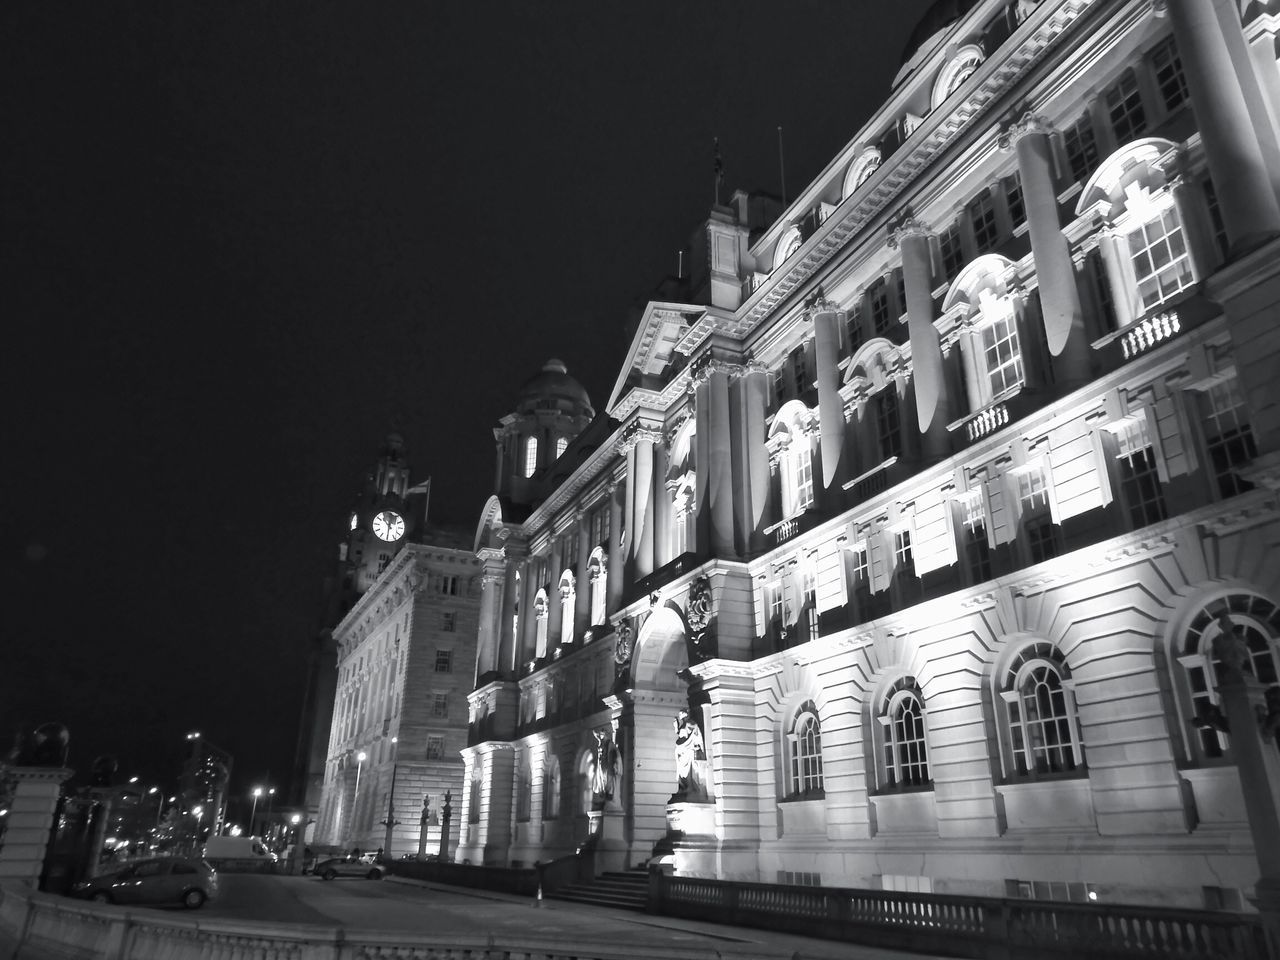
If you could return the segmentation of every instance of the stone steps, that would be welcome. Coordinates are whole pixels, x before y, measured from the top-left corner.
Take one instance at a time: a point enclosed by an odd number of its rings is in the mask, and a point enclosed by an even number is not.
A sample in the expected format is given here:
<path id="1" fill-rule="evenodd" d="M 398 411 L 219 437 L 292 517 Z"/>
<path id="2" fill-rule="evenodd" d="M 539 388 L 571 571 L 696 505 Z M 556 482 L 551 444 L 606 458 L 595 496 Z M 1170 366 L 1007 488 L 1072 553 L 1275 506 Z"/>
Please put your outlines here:
<path id="1" fill-rule="evenodd" d="M 637 870 L 605 872 L 590 883 L 574 883 L 547 896 L 554 899 L 625 909 L 644 911 L 647 905 L 648 885 L 647 870 Z"/>

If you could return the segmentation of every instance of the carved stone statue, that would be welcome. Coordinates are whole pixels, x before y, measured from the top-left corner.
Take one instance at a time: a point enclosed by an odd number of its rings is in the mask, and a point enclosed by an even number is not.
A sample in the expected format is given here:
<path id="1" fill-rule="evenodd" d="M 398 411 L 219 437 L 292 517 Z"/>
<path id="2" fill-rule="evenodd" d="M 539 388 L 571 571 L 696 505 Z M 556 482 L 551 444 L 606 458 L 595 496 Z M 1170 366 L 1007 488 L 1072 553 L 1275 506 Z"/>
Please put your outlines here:
<path id="1" fill-rule="evenodd" d="M 1213 654 L 1220 662 L 1224 672 L 1224 678 L 1239 678 L 1245 671 L 1245 665 L 1249 656 L 1247 648 L 1228 612 L 1224 611 L 1218 617 L 1219 634 L 1213 639 Z"/>
<path id="2" fill-rule="evenodd" d="M 690 587 L 686 613 L 686 620 L 689 629 L 688 652 L 691 663 L 698 663 L 718 656 L 714 633 L 711 627 L 712 613 L 712 590 L 709 579 L 704 576 L 693 581 Z"/>
<path id="3" fill-rule="evenodd" d="M 593 732 L 596 742 L 596 747 L 591 761 L 590 779 L 593 798 L 600 800 L 612 799 L 616 778 L 617 752 L 608 730 L 598 729 Z"/>
<path id="4" fill-rule="evenodd" d="M 618 627 L 615 639 L 614 659 L 616 664 L 623 665 L 629 663 L 632 654 L 633 640 L 633 629 L 629 624 L 623 623 Z"/>
<path id="5" fill-rule="evenodd" d="M 681 709 L 674 720 L 675 734 L 674 752 L 677 778 L 677 797 L 686 800 L 707 800 L 705 777 L 706 755 L 702 731 L 687 709 Z"/>

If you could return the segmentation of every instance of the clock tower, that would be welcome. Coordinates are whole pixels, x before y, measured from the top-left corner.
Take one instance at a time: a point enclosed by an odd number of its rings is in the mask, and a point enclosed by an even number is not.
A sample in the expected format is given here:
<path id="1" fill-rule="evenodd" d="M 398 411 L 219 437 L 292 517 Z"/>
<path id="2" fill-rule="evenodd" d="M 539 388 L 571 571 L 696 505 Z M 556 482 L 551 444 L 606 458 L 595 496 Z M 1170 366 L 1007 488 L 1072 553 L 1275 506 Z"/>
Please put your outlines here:
<path id="1" fill-rule="evenodd" d="M 347 608 L 373 584 L 405 543 L 415 541 L 425 528 L 430 480 L 411 486 L 409 465 L 405 455 L 403 437 L 393 432 L 387 437 L 371 473 L 367 475 L 363 490 L 348 515 L 346 537 L 338 549 L 342 566 L 343 610 Z"/>

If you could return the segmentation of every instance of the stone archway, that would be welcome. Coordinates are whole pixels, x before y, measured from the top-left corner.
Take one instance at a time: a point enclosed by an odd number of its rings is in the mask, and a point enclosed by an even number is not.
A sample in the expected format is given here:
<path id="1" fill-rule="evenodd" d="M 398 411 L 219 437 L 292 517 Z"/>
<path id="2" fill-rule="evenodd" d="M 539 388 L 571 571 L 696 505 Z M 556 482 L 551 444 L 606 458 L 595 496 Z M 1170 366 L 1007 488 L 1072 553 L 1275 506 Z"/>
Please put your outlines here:
<path id="1" fill-rule="evenodd" d="M 687 682 L 681 674 L 689 666 L 686 623 L 678 608 L 669 604 L 655 608 L 640 629 L 631 664 L 631 687 L 622 719 L 627 742 L 624 751 L 625 768 L 624 809 L 629 865 L 648 859 L 656 843 L 668 833 L 666 804 L 676 788 L 674 745 L 676 713 L 688 702 Z"/>

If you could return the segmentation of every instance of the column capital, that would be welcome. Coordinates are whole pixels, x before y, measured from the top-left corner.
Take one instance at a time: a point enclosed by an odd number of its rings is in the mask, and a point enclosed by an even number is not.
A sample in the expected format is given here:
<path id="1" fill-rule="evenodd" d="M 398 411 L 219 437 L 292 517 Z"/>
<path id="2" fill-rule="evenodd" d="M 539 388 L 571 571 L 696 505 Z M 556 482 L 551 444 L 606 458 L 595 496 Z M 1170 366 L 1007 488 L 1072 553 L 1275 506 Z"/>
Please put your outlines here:
<path id="1" fill-rule="evenodd" d="M 716 356 L 710 351 L 706 351 L 693 359 L 690 365 L 690 388 L 693 389 L 706 382 L 716 373 L 724 373 L 731 379 L 736 379 L 746 374 L 749 369 L 747 364 L 724 359 Z"/>
<path id="2" fill-rule="evenodd" d="M 805 320 L 811 322 L 817 314 L 826 313 L 838 313 L 840 309 L 837 304 L 826 296 L 823 288 L 820 284 L 815 292 L 805 301 L 802 312 Z"/>
<path id="3" fill-rule="evenodd" d="M 934 236 L 933 232 L 925 222 L 909 214 L 890 225 L 888 238 L 889 246 L 894 249 L 898 249 L 904 240 L 915 238 L 921 238 L 928 239 Z"/>
<path id="4" fill-rule="evenodd" d="M 1006 152 L 1012 152 L 1021 139 L 1030 135 L 1037 135 L 1050 136 L 1054 131 L 1053 126 L 1043 117 L 1028 110 L 1020 117 L 1009 122 L 999 134 L 998 142 L 1000 149 Z"/>
<path id="5" fill-rule="evenodd" d="M 638 443 L 645 442 L 654 444 L 662 442 L 662 431 L 660 427 L 641 420 L 634 420 L 624 428 L 616 446 L 617 451 L 624 456 L 629 453 Z"/>

